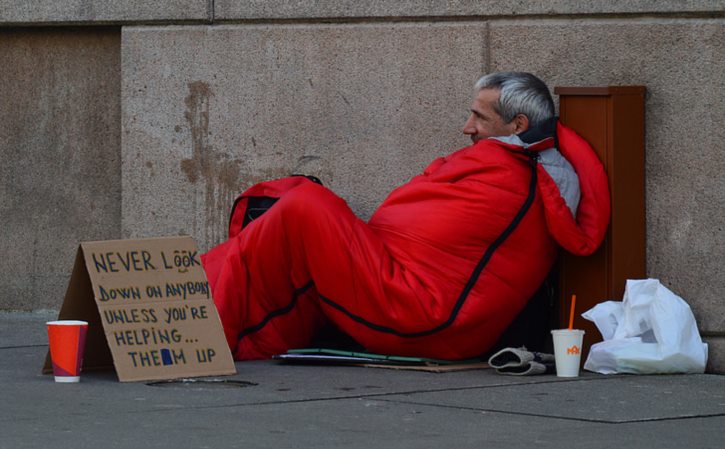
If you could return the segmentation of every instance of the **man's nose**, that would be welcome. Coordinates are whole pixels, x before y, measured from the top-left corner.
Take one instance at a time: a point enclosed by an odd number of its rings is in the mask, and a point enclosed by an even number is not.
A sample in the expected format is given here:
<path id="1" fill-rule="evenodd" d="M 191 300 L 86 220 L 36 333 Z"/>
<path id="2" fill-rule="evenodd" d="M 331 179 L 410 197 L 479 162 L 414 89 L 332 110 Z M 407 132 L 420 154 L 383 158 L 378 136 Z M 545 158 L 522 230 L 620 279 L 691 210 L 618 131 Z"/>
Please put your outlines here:
<path id="1" fill-rule="evenodd" d="M 462 130 L 464 134 L 469 135 L 475 135 L 477 132 L 476 128 L 473 122 L 473 118 L 471 115 L 464 124 L 463 130 Z"/>

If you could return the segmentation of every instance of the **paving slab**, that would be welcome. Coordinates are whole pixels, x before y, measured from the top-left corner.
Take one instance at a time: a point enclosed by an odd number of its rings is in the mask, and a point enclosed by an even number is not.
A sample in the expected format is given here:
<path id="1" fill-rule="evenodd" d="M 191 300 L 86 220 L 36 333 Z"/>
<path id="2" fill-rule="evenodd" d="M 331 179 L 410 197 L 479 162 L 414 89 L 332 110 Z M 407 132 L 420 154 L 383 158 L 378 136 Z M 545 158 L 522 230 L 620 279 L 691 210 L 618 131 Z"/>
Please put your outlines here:
<path id="1" fill-rule="evenodd" d="M 541 381 L 533 384 L 475 388 L 455 391 L 414 393 L 401 397 L 388 395 L 388 399 L 420 404 L 430 404 L 469 408 L 475 410 L 525 414 L 593 422 L 617 423 L 651 421 L 698 417 L 725 416 L 725 376 L 714 375 L 678 376 L 638 376 L 586 377 L 568 382 L 549 383 Z M 519 402 L 510 400 L 519 396 Z"/>
<path id="2" fill-rule="evenodd" d="M 489 369 L 446 373 L 433 373 L 357 367 L 289 365 L 271 361 L 237 362 L 237 375 L 202 379 L 193 382 L 156 383 L 148 382 L 119 383 L 112 371 L 84 373 L 79 384 L 56 384 L 51 376 L 38 373 L 47 349 L 38 331 L 52 311 L 41 314 L 0 313 L 0 343 L 13 334 L 27 336 L 27 345 L 0 347 L 0 382 L 3 386 L 3 399 L 0 405 L 0 449 L 68 447 L 149 448 L 277 448 L 281 447 L 350 448 L 499 447 L 658 448 L 719 448 L 725 446 L 725 401 L 723 397 L 725 377 L 710 375 L 654 376 L 604 376 L 586 373 L 579 379 L 559 379 L 554 376 L 504 377 Z"/>
<path id="3" fill-rule="evenodd" d="M 34 425 L 18 425 L 6 430 L 0 448 L 27 448 L 50 447 L 51 441 L 59 447 L 85 447 L 132 448 L 136 447 L 157 448 L 191 447 L 200 448 L 368 448 L 376 446 L 395 448 L 455 447 L 460 448 L 502 447 L 510 448 L 559 447 L 596 448 L 629 447 L 645 448 L 714 447 L 723 440 L 718 435 L 725 422 L 724 418 L 696 419 L 682 423 L 662 422 L 616 425 L 576 422 L 562 420 L 405 404 L 399 404 L 364 398 L 332 401 L 261 405 L 253 407 L 221 408 L 200 411 L 192 409 L 146 413 L 114 414 L 112 407 L 94 415 L 74 413 L 57 414 Z"/>
<path id="4" fill-rule="evenodd" d="M 47 345 L 48 343 L 47 331 L 44 325 L 45 322 L 57 319 L 58 315 L 58 311 L 52 310 L 40 310 L 33 312 L 14 312 L 0 311 L 0 349 L 20 346 Z"/>
<path id="5" fill-rule="evenodd" d="M 206 408 L 274 403 L 338 399 L 364 396 L 375 397 L 397 394 L 407 395 L 422 392 L 449 391 L 466 391 L 486 387 L 499 387 L 533 382 L 531 378 L 495 376 L 490 369 L 442 373 L 411 371 L 395 374 L 397 370 L 336 366 L 292 365 L 269 361 L 253 362 L 237 362 L 237 375 L 184 380 L 119 383 L 113 371 L 83 373 L 80 384 L 67 386 L 54 383 L 52 376 L 40 374 L 47 350 L 46 346 L 1 349 L 2 358 L 13 362 L 0 364 L 0 374 L 11 391 L 8 398 L 13 398 L 15 391 L 22 392 L 22 398 L 34 403 L 48 396 L 60 401 L 92 401 L 98 397 L 114 398 L 114 409 L 125 411 L 147 411 L 193 407 Z M 14 416 L 29 418 L 54 412 L 19 409 Z M 548 380 L 554 382 L 564 381 L 549 375 Z M 0 415 L 0 423 L 10 418 Z"/>

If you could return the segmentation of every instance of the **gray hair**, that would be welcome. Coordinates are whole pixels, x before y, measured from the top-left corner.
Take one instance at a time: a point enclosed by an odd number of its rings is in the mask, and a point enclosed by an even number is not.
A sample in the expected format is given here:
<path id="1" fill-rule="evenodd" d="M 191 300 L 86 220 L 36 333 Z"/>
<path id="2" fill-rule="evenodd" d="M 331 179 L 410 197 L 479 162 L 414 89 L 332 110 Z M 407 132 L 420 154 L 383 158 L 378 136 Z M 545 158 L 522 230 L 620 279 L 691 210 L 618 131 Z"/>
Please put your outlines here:
<path id="1" fill-rule="evenodd" d="M 475 85 L 476 91 L 487 89 L 494 89 L 500 91 L 499 101 L 494 106 L 495 111 L 502 117 L 505 123 L 510 123 L 518 113 L 527 116 L 532 126 L 536 126 L 553 117 L 555 113 L 554 104 L 548 88 L 543 81 L 530 73 L 522 72 L 498 72 L 485 75 L 478 80 Z"/>

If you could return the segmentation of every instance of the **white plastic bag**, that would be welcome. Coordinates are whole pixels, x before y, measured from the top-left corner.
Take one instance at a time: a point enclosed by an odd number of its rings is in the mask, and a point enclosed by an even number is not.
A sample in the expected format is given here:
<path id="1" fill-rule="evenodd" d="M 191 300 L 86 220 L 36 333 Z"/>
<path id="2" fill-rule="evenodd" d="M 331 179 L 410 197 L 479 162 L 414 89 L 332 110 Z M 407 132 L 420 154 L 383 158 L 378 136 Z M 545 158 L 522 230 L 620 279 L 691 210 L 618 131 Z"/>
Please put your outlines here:
<path id="1" fill-rule="evenodd" d="M 707 345 L 701 340 L 692 311 L 686 302 L 665 287 L 656 279 L 627 280 L 623 302 L 608 301 L 601 303 L 581 315 L 586 319 L 593 321 L 602 334 L 605 341 L 592 345 L 583 369 L 604 374 L 623 373 L 642 374 L 665 373 L 703 373 L 707 360 Z"/>

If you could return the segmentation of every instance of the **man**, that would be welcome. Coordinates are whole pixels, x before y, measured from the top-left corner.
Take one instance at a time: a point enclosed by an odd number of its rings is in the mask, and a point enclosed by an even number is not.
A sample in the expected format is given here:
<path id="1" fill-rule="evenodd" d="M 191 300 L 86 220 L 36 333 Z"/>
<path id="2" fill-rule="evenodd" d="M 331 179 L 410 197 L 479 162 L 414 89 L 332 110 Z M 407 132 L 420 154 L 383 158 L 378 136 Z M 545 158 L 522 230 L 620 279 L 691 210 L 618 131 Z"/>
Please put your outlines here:
<path id="1" fill-rule="evenodd" d="M 531 142 L 555 135 L 555 113 L 553 100 L 545 83 L 531 74 L 522 72 L 501 72 L 484 76 L 478 80 L 475 86 L 477 94 L 471 107 L 471 113 L 463 129 L 464 134 L 469 135 L 474 144 L 483 138 L 494 138 L 519 145 L 525 145 L 521 138 L 527 139 Z M 575 216 L 579 200 L 579 181 L 571 165 L 554 147 L 538 153 L 537 158 L 558 186 L 561 195 Z"/>
<path id="2" fill-rule="evenodd" d="M 475 84 L 476 95 L 471 108 L 471 114 L 463 129 L 464 134 L 470 135 L 474 143 L 483 138 L 514 135 L 525 131 L 531 126 L 539 126 L 554 117 L 554 104 L 547 87 L 543 82 L 531 74 L 525 73 L 500 72 L 484 76 Z"/>
<path id="3" fill-rule="evenodd" d="M 317 183 L 300 178 L 263 183 L 249 188 L 248 196 L 260 194 L 279 198 L 268 211 L 242 228 L 231 230 L 230 240 L 205 254 L 203 261 L 232 353 L 237 360 L 264 358 L 297 347 L 307 346 L 321 327 L 330 321 L 370 351 L 390 354 L 455 359 L 474 357 L 489 350 L 545 278 L 557 255 L 557 243 L 577 254 L 592 253 L 603 239 L 609 216 L 609 199 L 606 177 L 596 155 L 580 137 L 555 121 L 553 102 L 544 83 L 528 73 L 506 72 L 484 76 L 476 83 L 476 95 L 464 130 L 474 144 L 432 162 L 425 171 L 391 193 L 366 224 L 355 216 L 344 201 Z"/>

